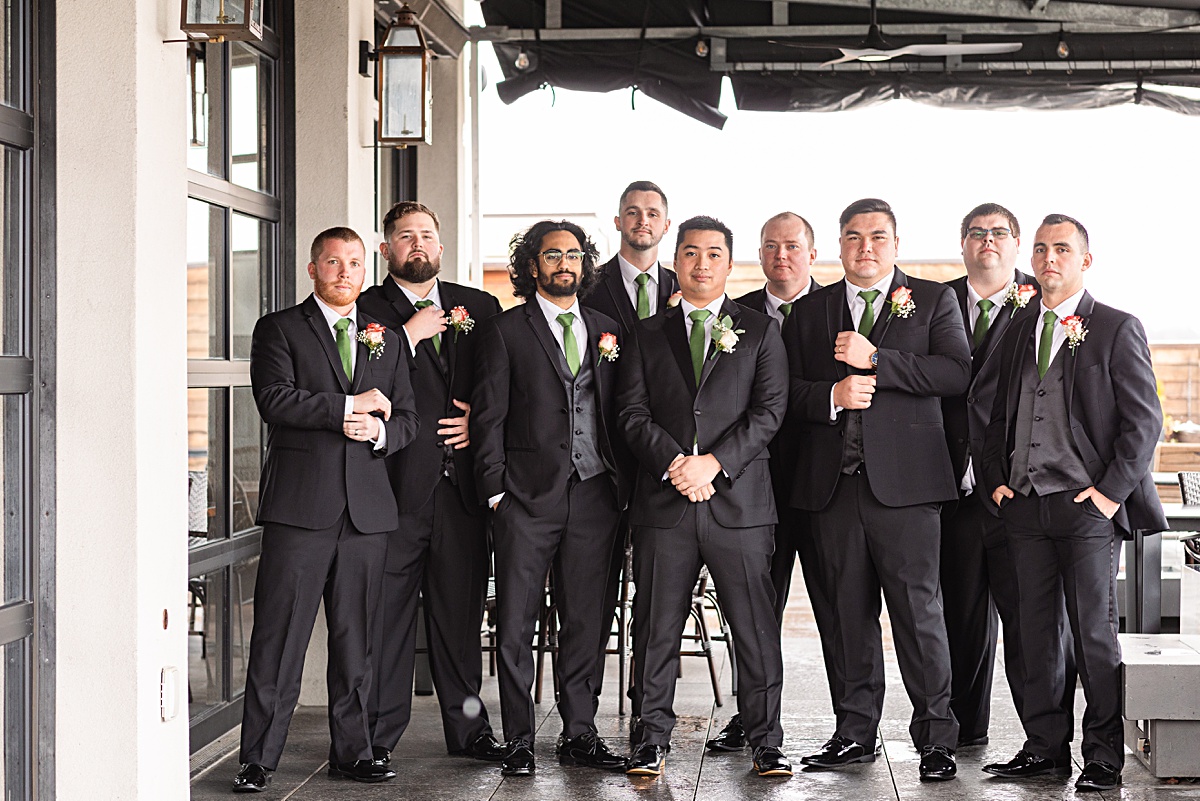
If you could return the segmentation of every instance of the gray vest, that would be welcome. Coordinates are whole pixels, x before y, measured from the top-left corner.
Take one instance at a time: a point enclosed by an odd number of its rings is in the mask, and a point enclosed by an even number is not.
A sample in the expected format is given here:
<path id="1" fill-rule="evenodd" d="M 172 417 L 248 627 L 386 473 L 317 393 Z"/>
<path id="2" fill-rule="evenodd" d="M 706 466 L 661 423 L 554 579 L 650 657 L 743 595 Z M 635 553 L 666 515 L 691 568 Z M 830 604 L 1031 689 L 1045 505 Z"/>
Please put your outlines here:
<path id="1" fill-rule="evenodd" d="M 1014 450 L 1009 485 L 1015 491 L 1027 496 L 1031 490 L 1042 496 L 1059 492 L 1080 490 L 1090 486 L 1092 482 L 1071 434 L 1065 394 L 1064 373 L 1067 349 L 1061 348 L 1042 379 L 1038 379 L 1034 341 L 1031 337 L 1022 362 L 1020 396 L 1014 432 Z"/>
<path id="2" fill-rule="evenodd" d="M 585 351 L 578 374 L 573 381 L 563 380 L 564 388 L 570 400 L 568 408 L 570 440 L 568 446 L 574 470 L 580 480 L 584 481 L 605 473 L 608 469 L 602 456 L 599 441 L 599 412 L 596 401 L 596 373 L 594 364 Z M 558 350 L 558 359 L 566 375 L 571 375 L 562 351 Z"/>

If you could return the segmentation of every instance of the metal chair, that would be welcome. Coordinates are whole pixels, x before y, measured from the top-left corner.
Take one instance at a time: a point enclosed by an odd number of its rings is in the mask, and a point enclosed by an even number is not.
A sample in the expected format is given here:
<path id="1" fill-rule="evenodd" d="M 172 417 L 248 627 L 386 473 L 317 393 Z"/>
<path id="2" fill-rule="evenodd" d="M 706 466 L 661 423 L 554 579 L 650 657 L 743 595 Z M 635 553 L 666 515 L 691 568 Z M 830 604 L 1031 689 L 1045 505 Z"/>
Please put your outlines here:
<path id="1" fill-rule="evenodd" d="M 1182 499 L 1182 503 L 1186 505 L 1200 505 L 1200 472 L 1192 471 L 1179 471 L 1178 478 Z"/>

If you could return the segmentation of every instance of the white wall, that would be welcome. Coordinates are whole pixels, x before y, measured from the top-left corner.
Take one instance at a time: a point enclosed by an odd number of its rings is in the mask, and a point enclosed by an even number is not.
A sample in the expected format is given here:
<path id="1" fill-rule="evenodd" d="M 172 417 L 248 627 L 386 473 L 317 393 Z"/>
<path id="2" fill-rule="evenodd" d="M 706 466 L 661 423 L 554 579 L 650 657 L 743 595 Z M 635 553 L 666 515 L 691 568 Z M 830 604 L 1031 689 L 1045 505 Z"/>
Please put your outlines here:
<path id="1" fill-rule="evenodd" d="M 57 4 L 57 396 L 57 610 L 56 735 L 57 798 L 187 799 L 188 731 L 186 692 L 186 531 L 185 168 L 185 48 L 162 40 L 177 37 L 178 5 L 167 0 L 107 0 L 100 15 L 94 3 Z M 169 723 L 160 721 L 160 670 L 167 665 L 180 669 L 179 715 Z"/>

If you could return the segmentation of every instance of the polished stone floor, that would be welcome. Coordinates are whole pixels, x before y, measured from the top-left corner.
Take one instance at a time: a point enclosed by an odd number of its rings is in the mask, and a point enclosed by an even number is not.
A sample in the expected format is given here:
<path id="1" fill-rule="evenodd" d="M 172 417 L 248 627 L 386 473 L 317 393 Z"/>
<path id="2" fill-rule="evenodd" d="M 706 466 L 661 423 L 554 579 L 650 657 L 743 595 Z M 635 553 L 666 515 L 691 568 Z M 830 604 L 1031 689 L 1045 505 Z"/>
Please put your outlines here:
<path id="1" fill-rule="evenodd" d="M 1032 801 L 1075 797 L 1073 783 L 1080 769 L 1078 747 L 1073 777 L 1043 777 L 1008 783 L 980 772 L 982 764 L 1009 759 L 1024 740 L 998 665 L 989 745 L 959 751 L 959 778 L 942 784 L 921 784 L 917 772 L 918 757 L 906 733 L 911 707 L 904 692 L 885 624 L 888 692 L 881 732 L 883 755 L 878 761 L 835 772 L 800 772 L 790 779 L 763 779 L 752 772 L 749 753 L 709 755 L 703 742 L 723 726 L 734 707 L 724 646 L 717 644 L 725 706 L 716 707 L 704 659 L 686 657 L 676 699 L 679 720 L 664 775 L 653 779 L 558 765 L 552 752 L 560 723 L 550 698 L 539 707 L 540 725 L 536 747 L 538 770 L 534 777 L 503 779 L 495 765 L 447 756 L 434 697 L 415 698 L 413 721 L 392 758 L 399 778 L 382 785 L 361 785 L 327 777 L 328 731 L 324 708 L 302 708 L 296 713 L 284 757 L 264 798 L 298 801 L 384 801 L 602 801 L 625 799 L 720 801 L 742 799 L 844 799 L 851 801 L 894 799 L 974 799 Z M 784 629 L 785 685 L 783 709 L 786 753 L 798 764 L 798 757 L 820 746 L 832 732 L 832 714 L 815 630 L 798 570 Z M 1083 798 L 1158 801 L 1200 798 L 1200 782 L 1173 784 L 1154 778 L 1129 754 L 1120 792 L 1080 794 Z M 230 781 L 238 769 L 235 752 L 192 779 L 193 801 L 230 798 Z M 626 750 L 628 717 L 619 716 L 614 692 L 603 697 L 597 727 L 615 749 Z M 497 680 L 486 676 L 482 695 L 500 736 Z M 611 658 L 605 686 L 616 686 L 616 658 Z M 1077 705 L 1081 716 L 1083 698 L 1080 690 Z"/>

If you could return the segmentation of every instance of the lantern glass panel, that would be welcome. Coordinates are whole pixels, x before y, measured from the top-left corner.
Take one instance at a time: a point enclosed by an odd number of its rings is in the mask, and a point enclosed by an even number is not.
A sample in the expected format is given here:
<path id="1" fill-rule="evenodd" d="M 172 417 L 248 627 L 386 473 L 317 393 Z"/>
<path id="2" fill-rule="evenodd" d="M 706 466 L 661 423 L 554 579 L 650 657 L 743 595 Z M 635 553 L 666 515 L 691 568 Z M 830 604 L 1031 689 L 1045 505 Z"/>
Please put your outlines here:
<path id="1" fill-rule="evenodd" d="M 192 24 L 215 25 L 243 25 L 245 21 L 245 8 L 248 0 L 188 0 L 187 9 L 187 23 Z M 259 6 L 257 19 L 261 20 L 261 0 L 254 4 Z"/>
<path id="2" fill-rule="evenodd" d="M 416 28 L 405 26 L 392 26 L 388 31 L 386 40 L 384 44 L 385 47 L 423 47 L 419 34 Z"/>
<path id="3" fill-rule="evenodd" d="M 398 55 L 384 54 L 383 59 L 382 138 L 419 138 L 423 136 L 423 104 L 421 99 L 423 55 Z"/>

